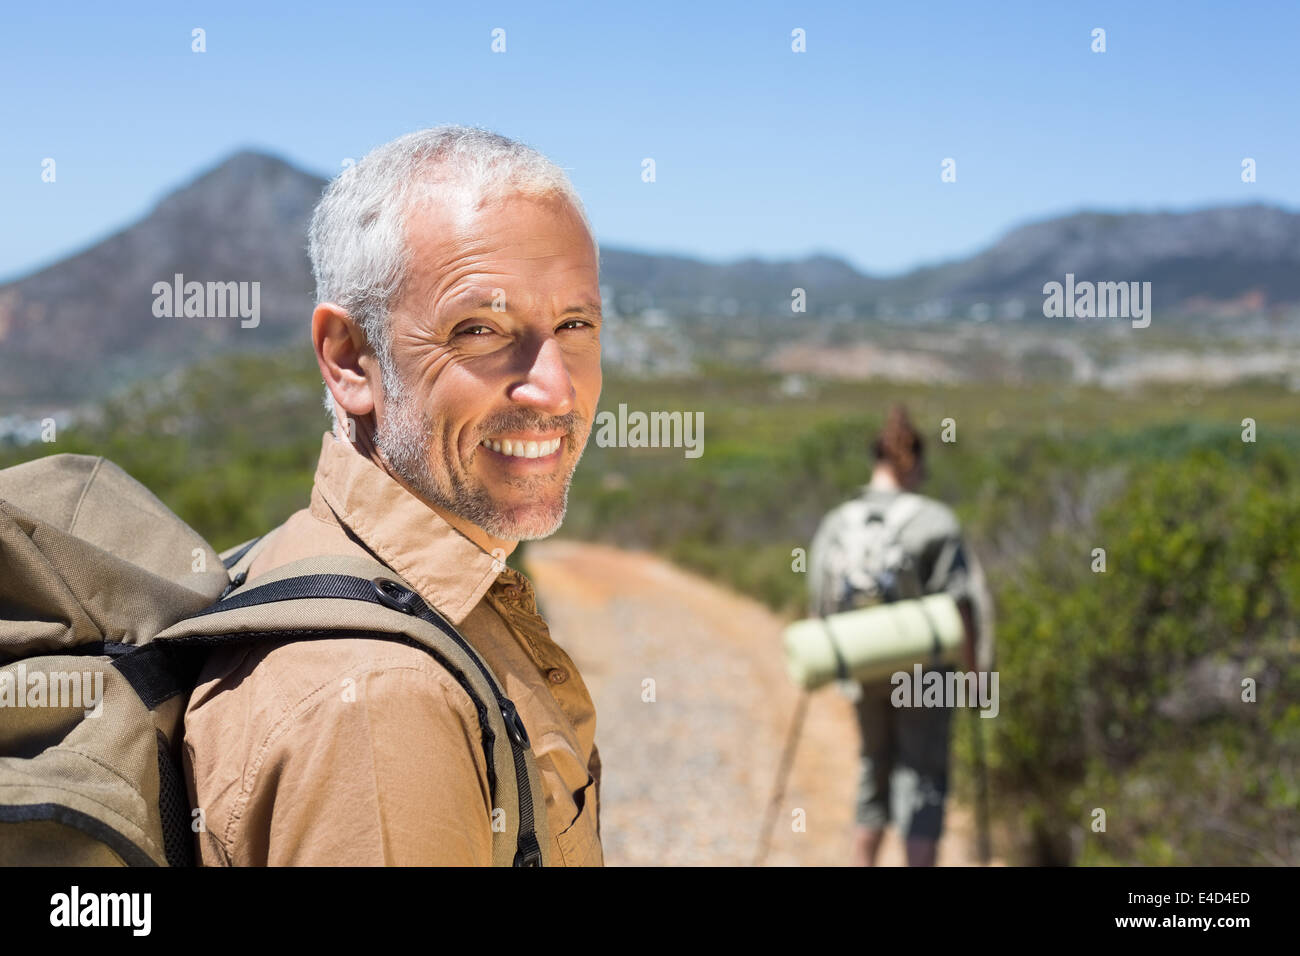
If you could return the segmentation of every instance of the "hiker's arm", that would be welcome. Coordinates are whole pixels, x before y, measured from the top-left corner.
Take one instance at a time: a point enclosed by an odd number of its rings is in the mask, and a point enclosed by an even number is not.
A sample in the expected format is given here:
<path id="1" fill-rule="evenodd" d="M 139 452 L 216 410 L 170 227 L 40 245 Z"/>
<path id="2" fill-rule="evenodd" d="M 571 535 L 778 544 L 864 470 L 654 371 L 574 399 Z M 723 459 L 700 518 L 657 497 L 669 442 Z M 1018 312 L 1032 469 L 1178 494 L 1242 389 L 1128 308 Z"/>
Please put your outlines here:
<path id="1" fill-rule="evenodd" d="M 819 616 L 831 613 L 831 587 L 827 577 L 826 554 L 833 529 L 829 516 L 822 521 L 809 547 L 807 570 L 809 590 L 809 615 Z"/>
<path id="2" fill-rule="evenodd" d="M 491 810 L 480 726 L 470 698 L 433 661 L 390 655 L 333 686 L 325 687 L 298 708 L 283 734 L 271 744 L 255 779 L 244 821 L 265 832 L 268 865 L 491 865 Z"/>

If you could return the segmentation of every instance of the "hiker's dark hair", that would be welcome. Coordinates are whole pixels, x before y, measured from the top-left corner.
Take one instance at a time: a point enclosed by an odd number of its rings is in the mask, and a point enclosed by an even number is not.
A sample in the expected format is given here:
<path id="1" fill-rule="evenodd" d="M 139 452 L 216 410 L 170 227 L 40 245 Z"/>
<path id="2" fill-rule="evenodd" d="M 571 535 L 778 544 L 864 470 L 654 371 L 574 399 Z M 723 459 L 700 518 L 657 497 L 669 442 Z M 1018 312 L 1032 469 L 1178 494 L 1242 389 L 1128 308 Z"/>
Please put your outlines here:
<path id="1" fill-rule="evenodd" d="M 890 410 L 881 431 L 870 445 L 875 461 L 888 463 L 899 478 L 905 478 L 921 463 L 924 452 L 924 443 L 920 434 L 912 424 L 903 405 L 895 404 Z"/>

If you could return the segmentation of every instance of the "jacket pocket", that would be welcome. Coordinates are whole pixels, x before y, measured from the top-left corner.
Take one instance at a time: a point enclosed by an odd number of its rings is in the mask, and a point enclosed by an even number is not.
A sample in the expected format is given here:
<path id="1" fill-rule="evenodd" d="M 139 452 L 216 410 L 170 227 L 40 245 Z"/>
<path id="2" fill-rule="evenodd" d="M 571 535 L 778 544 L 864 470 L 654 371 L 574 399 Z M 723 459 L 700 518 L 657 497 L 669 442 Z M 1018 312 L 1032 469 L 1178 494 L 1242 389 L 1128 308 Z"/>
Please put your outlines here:
<path id="1" fill-rule="evenodd" d="M 594 777 L 588 776 L 587 783 L 573 795 L 575 804 L 579 805 L 580 809 L 571 824 L 556 837 L 565 866 L 603 866 L 603 856 L 597 832 L 598 808 Z"/>

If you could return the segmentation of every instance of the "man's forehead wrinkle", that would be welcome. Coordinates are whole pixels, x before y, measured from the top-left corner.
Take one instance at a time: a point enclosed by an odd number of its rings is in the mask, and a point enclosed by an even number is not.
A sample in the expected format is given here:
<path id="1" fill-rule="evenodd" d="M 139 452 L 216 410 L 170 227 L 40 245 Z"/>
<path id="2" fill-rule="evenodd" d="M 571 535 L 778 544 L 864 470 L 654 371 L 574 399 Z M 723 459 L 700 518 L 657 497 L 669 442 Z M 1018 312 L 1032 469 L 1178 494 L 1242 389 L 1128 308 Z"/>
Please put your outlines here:
<path id="1" fill-rule="evenodd" d="M 440 306 L 467 309 L 489 307 L 497 301 L 497 290 L 510 287 L 514 292 L 507 290 L 507 301 L 522 297 L 530 299 L 542 293 L 530 288 L 519 288 L 520 278 L 507 271 L 499 272 L 491 268 L 484 268 L 485 264 L 474 257 L 442 271 L 430 292 L 428 304 L 432 309 Z M 598 309 L 600 300 L 581 291 L 575 296 L 567 292 L 557 291 L 552 293 L 552 299 L 573 299 L 562 304 L 553 304 L 556 309 L 563 310 L 575 305 L 591 304 Z M 554 276 L 542 276 L 543 280 L 574 271 L 582 271 L 582 266 L 575 266 L 554 272 Z"/>
<path id="2" fill-rule="evenodd" d="M 423 323 L 442 322 L 499 301 L 500 290 L 505 289 L 507 311 L 530 311 L 546 295 L 555 314 L 578 311 L 589 300 L 591 314 L 600 315 L 599 296 L 584 274 L 579 287 L 562 288 L 573 274 L 597 273 L 590 262 L 574 260 L 571 250 L 554 247 L 538 249 L 538 244 L 553 241 L 546 232 L 521 234 L 522 230 L 482 229 L 483 222 L 463 206 L 459 214 L 446 208 L 408 221 L 412 302 L 417 304 Z M 535 274 L 521 277 L 520 272 Z"/>
<path id="3" fill-rule="evenodd" d="M 471 255 L 467 256 L 461 255 L 450 261 L 439 263 L 434 270 L 434 276 L 424 281 L 431 284 L 426 294 L 422 296 L 425 309 L 433 315 L 441 305 L 465 295 L 465 291 L 455 288 L 469 279 L 470 284 L 467 288 L 471 291 L 476 287 L 478 276 L 490 277 L 492 273 L 482 268 L 483 264 L 478 256 Z M 484 287 L 488 295 L 494 286 L 489 285 Z"/>

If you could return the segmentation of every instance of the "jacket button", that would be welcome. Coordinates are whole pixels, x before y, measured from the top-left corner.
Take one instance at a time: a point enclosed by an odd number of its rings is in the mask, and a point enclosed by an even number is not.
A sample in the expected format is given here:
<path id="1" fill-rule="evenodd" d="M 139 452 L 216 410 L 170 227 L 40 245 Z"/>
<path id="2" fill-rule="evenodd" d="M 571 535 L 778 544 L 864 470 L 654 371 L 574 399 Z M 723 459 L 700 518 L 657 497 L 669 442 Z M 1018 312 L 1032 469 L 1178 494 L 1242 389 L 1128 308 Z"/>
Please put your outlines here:
<path id="1" fill-rule="evenodd" d="M 554 668 L 549 671 L 547 676 L 552 683 L 562 684 L 569 678 L 566 670 L 559 668 Z"/>

